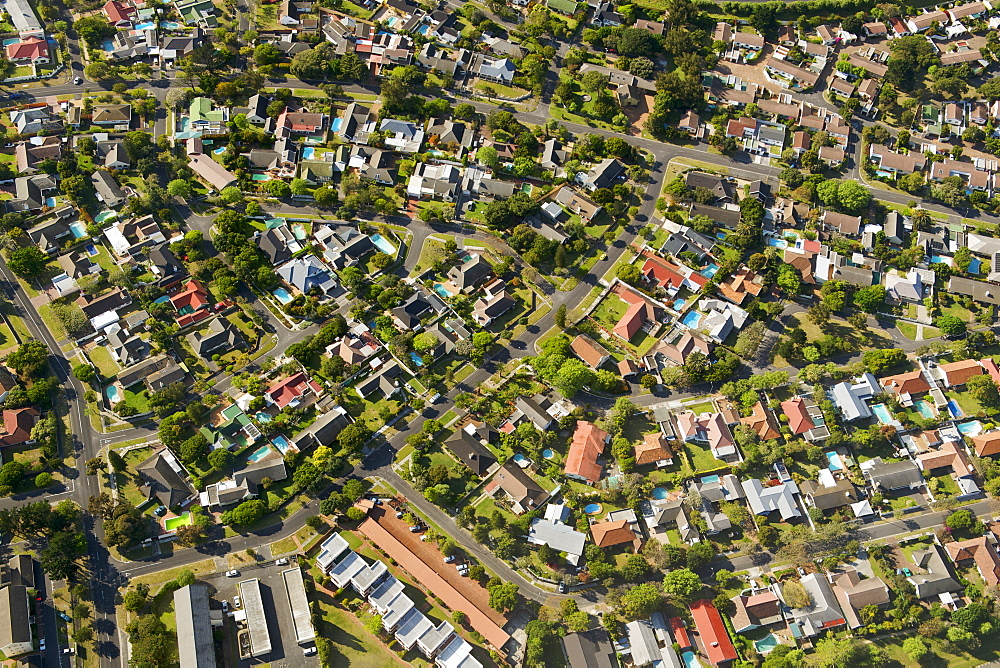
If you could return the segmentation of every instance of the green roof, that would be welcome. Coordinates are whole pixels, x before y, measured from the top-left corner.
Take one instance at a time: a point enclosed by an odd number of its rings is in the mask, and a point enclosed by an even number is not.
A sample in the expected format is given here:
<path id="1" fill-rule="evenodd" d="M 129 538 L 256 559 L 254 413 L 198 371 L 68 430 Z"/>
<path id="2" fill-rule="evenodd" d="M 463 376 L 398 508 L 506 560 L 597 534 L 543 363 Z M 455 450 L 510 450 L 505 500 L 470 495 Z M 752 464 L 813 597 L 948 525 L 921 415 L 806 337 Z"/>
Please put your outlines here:
<path id="1" fill-rule="evenodd" d="M 213 122 L 219 123 L 225 121 L 225 115 L 223 109 L 214 109 L 212 99 L 204 97 L 197 97 L 192 100 L 189 109 L 189 116 L 192 123 L 200 121 Z"/>
<path id="2" fill-rule="evenodd" d="M 572 15 L 576 12 L 577 7 L 577 3 L 572 0 L 546 0 L 546 5 L 548 8 L 561 13 Z"/>

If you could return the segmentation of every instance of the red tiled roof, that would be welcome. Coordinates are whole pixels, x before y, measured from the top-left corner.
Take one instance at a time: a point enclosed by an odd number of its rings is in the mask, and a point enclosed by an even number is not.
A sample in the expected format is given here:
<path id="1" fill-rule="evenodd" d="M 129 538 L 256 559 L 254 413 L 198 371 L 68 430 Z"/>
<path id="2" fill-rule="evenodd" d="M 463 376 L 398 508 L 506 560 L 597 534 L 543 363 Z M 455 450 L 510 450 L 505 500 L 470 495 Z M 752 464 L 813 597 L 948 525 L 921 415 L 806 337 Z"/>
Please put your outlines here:
<path id="1" fill-rule="evenodd" d="M 753 413 L 749 416 L 741 418 L 740 421 L 754 430 L 762 440 L 772 440 L 780 437 L 780 432 L 773 416 L 773 414 L 759 401 L 753 408 Z"/>
<path id="2" fill-rule="evenodd" d="M 688 633 L 683 621 L 678 617 L 671 617 L 669 621 L 674 638 L 674 641 L 679 645 L 681 649 L 684 649 L 692 646 Z"/>
<path id="3" fill-rule="evenodd" d="M 980 361 L 980 363 L 993 380 L 1000 385 L 1000 368 L 992 358 L 985 358 Z"/>
<path id="4" fill-rule="evenodd" d="M 193 279 L 187 282 L 182 291 L 170 296 L 170 300 L 173 306 L 179 311 L 185 307 L 189 307 L 193 310 L 198 310 L 210 304 L 208 293 L 204 286 L 198 281 Z"/>
<path id="5" fill-rule="evenodd" d="M 8 45 L 6 50 L 8 59 L 13 60 L 35 60 L 49 55 L 49 48 L 46 40 L 35 37 L 30 37 L 19 42 Z"/>
<path id="6" fill-rule="evenodd" d="M 637 539 L 636 535 L 630 526 L 628 520 L 618 520 L 620 521 L 602 522 L 591 525 L 591 529 L 595 544 L 600 547 L 608 547 L 628 543 L 634 543 Z"/>
<path id="7" fill-rule="evenodd" d="M 565 471 L 566 475 L 575 475 L 593 483 L 597 482 L 601 477 L 602 467 L 597 461 L 598 456 L 603 452 L 607 433 L 590 422 L 579 420 L 567 456 Z"/>
<path id="8" fill-rule="evenodd" d="M 359 526 L 359 531 L 414 577 L 417 582 L 440 598 L 448 608 L 465 613 L 472 628 L 482 635 L 493 647 L 499 650 L 506 644 L 510 637 L 504 630 L 458 590 L 436 572 L 387 530 L 372 518 L 368 518 Z"/>
<path id="9" fill-rule="evenodd" d="M 571 343 L 571 348 L 573 352 L 592 368 L 597 369 L 608 358 L 609 354 L 606 350 L 586 335 L 578 335 Z"/>
<path id="10" fill-rule="evenodd" d="M 132 15 L 137 11 L 136 7 L 124 3 L 117 0 L 111 0 L 103 6 L 103 10 L 109 21 L 113 24 L 123 21 L 130 20 Z"/>
<path id="11" fill-rule="evenodd" d="M 690 607 L 691 614 L 697 631 L 701 638 L 704 650 L 710 662 L 715 665 L 737 660 L 737 653 L 730 639 L 720 614 L 710 600 L 703 599 L 693 603 Z"/>
<path id="12" fill-rule="evenodd" d="M 910 372 L 886 377 L 879 379 L 880 384 L 888 390 L 897 394 L 921 394 L 929 391 L 930 387 L 925 378 L 922 371 L 920 369 Z"/>
<path id="13" fill-rule="evenodd" d="M 659 461 L 672 459 L 672 453 L 667 440 L 663 437 L 662 433 L 656 432 L 657 433 L 646 434 L 642 442 L 638 443 L 634 446 L 635 452 L 635 461 L 636 465 L 642 465 L 654 463 Z"/>
<path id="14" fill-rule="evenodd" d="M 805 400 L 800 397 L 796 397 L 781 403 L 781 409 L 789 419 L 789 426 L 794 436 L 813 429 L 815 426 L 806 409 Z"/>
<path id="15" fill-rule="evenodd" d="M 960 385 L 965 383 L 970 379 L 975 376 L 983 374 L 984 370 L 977 360 L 969 359 L 950 363 L 942 364 L 938 367 L 945 375 L 948 385 Z"/>
<path id="16" fill-rule="evenodd" d="M 3 427 L 0 433 L 0 446 L 9 446 L 18 445 L 30 440 L 30 433 L 40 417 L 38 410 L 32 407 L 26 407 L 18 409 L 8 409 L 3 411 Z"/>
<path id="17" fill-rule="evenodd" d="M 613 329 L 614 334 L 629 342 L 632 338 L 641 328 L 646 319 L 650 307 L 643 301 L 637 301 L 628 308 Z"/>
<path id="18" fill-rule="evenodd" d="M 663 263 L 657 262 L 652 259 L 647 259 L 643 266 L 642 271 L 643 275 L 648 279 L 652 280 L 660 287 L 666 288 L 668 285 L 676 288 L 680 288 L 684 279 L 680 274 L 673 270 Z"/>
<path id="19" fill-rule="evenodd" d="M 267 394 L 279 409 L 283 408 L 306 393 L 310 388 L 317 392 L 321 389 L 315 382 L 309 381 L 304 372 L 299 372 L 284 379 L 267 390 Z"/>
<path id="20" fill-rule="evenodd" d="M 994 431 L 970 437 L 978 457 L 1000 454 L 1000 431 Z"/>
<path id="21" fill-rule="evenodd" d="M 981 536 L 970 540 L 949 543 L 945 546 L 951 558 L 957 562 L 971 559 L 975 561 L 977 567 L 987 585 L 993 587 L 1000 583 L 1000 558 L 995 547 L 989 542 L 986 536 Z"/>

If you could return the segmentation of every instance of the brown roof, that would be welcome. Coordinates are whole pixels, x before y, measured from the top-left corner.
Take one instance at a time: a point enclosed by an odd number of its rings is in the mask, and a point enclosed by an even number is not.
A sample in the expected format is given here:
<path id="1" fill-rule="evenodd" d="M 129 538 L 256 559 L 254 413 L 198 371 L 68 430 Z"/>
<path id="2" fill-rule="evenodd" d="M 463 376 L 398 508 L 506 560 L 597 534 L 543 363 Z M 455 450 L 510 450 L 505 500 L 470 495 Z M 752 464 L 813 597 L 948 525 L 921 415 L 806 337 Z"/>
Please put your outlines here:
<path id="1" fill-rule="evenodd" d="M 955 362 L 942 364 L 938 367 L 945 374 L 945 378 L 948 385 L 952 386 L 965 384 L 970 379 L 975 376 L 984 374 L 984 370 L 977 360 L 971 359 Z"/>
<path id="2" fill-rule="evenodd" d="M 547 497 L 545 491 L 526 473 L 512 460 L 508 460 L 498 471 L 486 487 L 486 491 L 491 494 L 499 487 L 519 505 L 527 511 L 539 507 Z"/>
<path id="3" fill-rule="evenodd" d="M 618 363 L 617 368 L 620 374 L 624 377 L 637 373 L 640 369 L 630 358 L 625 358 Z"/>
<path id="4" fill-rule="evenodd" d="M 640 465 L 651 464 L 659 461 L 672 459 L 673 456 L 669 444 L 662 434 L 658 433 L 646 434 L 642 442 L 635 445 L 635 455 L 636 465 Z"/>
<path id="5" fill-rule="evenodd" d="M 733 277 L 731 281 L 727 283 L 721 283 L 719 286 L 720 293 L 728 300 L 740 305 L 744 302 L 748 295 L 758 296 L 763 289 L 763 285 L 756 281 L 756 274 L 747 267 L 741 267 Z"/>
<path id="6" fill-rule="evenodd" d="M 933 450 L 917 455 L 918 466 L 925 471 L 930 471 L 939 468 L 951 466 L 956 474 L 967 475 L 970 471 L 970 466 L 963 450 L 957 447 L 953 441 L 945 442 L 938 450 Z"/>
<path id="7" fill-rule="evenodd" d="M 1000 454 L 1000 431 L 994 431 L 971 437 L 977 456 L 986 456 Z"/>
<path id="8" fill-rule="evenodd" d="M 919 369 L 911 372 L 880 378 L 879 383 L 889 391 L 896 394 L 919 394 L 928 392 L 930 387 L 925 378 L 922 371 Z"/>
<path id="9" fill-rule="evenodd" d="M 461 611 L 467 615 L 469 624 L 489 642 L 495 649 L 501 649 L 511 637 L 484 612 L 441 576 L 387 530 L 373 519 L 369 517 L 359 527 L 361 532 L 404 569 L 419 583 L 443 601 L 448 608 Z"/>
<path id="10" fill-rule="evenodd" d="M 739 595 L 731 599 L 736 609 L 732 617 L 733 626 L 738 631 L 754 626 L 762 626 L 779 621 L 782 617 L 779 598 L 771 591 L 767 590 L 749 596 Z"/>
<path id="11" fill-rule="evenodd" d="M 3 411 L 3 430 L 0 434 L 0 446 L 7 446 L 18 445 L 29 440 L 31 431 L 39 419 L 39 411 L 32 407 L 15 409 L 7 409 Z"/>
<path id="12" fill-rule="evenodd" d="M 600 547 L 606 547 L 618 545 L 626 543 L 634 543 L 638 540 L 627 519 L 618 521 L 597 523 L 591 525 L 591 529 L 595 544 Z"/>
<path id="13" fill-rule="evenodd" d="M 749 416 L 741 418 L 740 422 L 749 426 L 757 433 L 761 440 L 772 440 L 780 437 L 780 433 L 777 422 L 774 417 L 772 412 L 764 406 L 763 402 L 759 401 L 753 408 L 753 413 Z"/>
<path id="14" fill-rule="evenodd" d="M 997 553 L 996 549 L 988 540 L 986 536 L 982 536 L 969 540 L 945 544 L 949 556 L 956 562 L 970 560 L 974 560 L 987 586 L 993 587 L 1000 583 L 1000 557 Z"/>
<path id="15" fill-rule="evenodd" d="M 841 233 L 849 235 L 856 235 L 859 233 L 861 220 L 859 216 L 852 216 L 831 211 L 826 211 L 823 218 L 823 222 L 838 229 Z"/>
<path id="16" fill-rule="evenodd" d="M 585 334 L 580 334 L 571 343 L 571 348 L 573 352 L 592 368 L 596 369 L 611 356 L 605 348 Z"/>
<path id="17" fill-rule="evenodd" d="M 577 476 L 593 483 L 600 479 L 603 468 L 597 461 L 599 455 L 603 452 L 608 433 L 592 423 L 585 421 L 578 421 L 567 457 L 565 468 L 565 474 Z"/>

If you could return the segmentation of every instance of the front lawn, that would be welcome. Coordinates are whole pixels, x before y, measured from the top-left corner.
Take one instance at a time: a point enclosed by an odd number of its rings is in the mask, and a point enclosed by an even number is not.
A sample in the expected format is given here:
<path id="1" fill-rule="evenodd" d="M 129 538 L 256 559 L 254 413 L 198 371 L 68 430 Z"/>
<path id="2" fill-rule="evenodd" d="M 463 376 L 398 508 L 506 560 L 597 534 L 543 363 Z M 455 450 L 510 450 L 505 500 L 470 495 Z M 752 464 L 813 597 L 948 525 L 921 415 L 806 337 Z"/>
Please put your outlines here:
<path id="1" fill-rule="evenodd" d="M 119 365 L 113 358 L 108 348 L 104 346 L 96 345 L 89 350 L 87 354 L 93 365 L 97 368 L 103 379 L 107 380 L 115 376 L 120 369 Z"/>
<path id="2" fill-rule="evenodd" d="M 600 323 L 611 329 L 617 324 L 630 306 L 616 294 L 609 293 L 597 306 L 592 312 L 591 316 Z"/>
<path id="3" fill-rule="evenodd" d="M 690 458 L 691 463 L 696 472 L 713 470 L 726 464 L 714 456 L 709 447 L 688 442 L 683 445 Z"/>

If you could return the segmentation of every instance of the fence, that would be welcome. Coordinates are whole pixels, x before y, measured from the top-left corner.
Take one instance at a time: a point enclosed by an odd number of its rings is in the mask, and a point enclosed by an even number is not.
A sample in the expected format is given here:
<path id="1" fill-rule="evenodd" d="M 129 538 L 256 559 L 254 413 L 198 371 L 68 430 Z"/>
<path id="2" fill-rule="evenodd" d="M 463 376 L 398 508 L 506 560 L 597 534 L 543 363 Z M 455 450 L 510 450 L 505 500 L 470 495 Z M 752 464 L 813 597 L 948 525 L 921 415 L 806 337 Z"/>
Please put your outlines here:
<path id="1" fill-rule="evenodd" d="M 2 83 L 9 84 L 41 80 L 53 78 L 61 72 L 66 67 L 61 63 L 48 74 L 40 75 L 34 75 L 23 77 L 15 77 L 4 79 Z"/>

